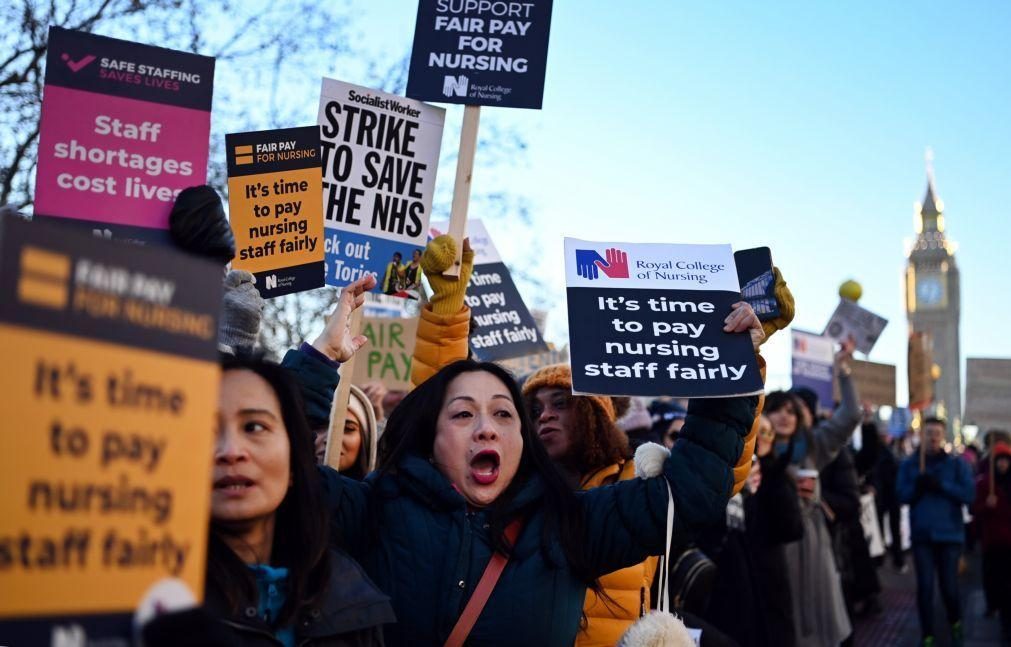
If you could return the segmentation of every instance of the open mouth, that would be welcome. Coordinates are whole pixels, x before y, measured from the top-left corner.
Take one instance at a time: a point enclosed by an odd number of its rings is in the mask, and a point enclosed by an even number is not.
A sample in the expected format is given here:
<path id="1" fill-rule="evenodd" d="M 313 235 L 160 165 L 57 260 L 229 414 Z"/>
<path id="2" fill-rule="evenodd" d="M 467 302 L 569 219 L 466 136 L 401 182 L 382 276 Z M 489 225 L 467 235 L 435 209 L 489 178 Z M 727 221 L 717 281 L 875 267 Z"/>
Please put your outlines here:
<path id="1" fill-rule="evenodd" d="M 500 462 L 500 457 L 497 451 L 488 449 L 478 452 L 472 459 L 470 463 L 471 475 L 475 482 L 483 485 L 487 485 L 495 482 L 498 478 Z"/>
<path id="2" fill-rule="evenodd" d="M 255 484 L 253 480 L 242 476 L 234 475 L 218 478 L 214 483 L 214 489 L 217 491 L 223 491 L 227 493 L 242 493 Z"/>

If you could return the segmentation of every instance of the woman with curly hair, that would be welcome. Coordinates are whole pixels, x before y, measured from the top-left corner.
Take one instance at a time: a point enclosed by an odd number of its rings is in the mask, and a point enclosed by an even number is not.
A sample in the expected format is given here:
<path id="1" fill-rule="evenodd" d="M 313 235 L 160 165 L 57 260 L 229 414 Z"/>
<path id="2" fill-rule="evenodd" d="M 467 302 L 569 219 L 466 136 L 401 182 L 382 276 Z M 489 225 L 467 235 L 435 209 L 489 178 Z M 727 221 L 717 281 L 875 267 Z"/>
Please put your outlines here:
<path id="1" fill-rule="evenodd" d="M 628 399 L 603 396 L 572 396 L 571 371 L 568 365 L 554 365 L 540 369 L 525 382 L 523 392 L 540 440 L 550 458 L 574 488 L 585 490 L 634 478 L 635 470 L 626 436 L 615 423 L 620 413 L 628 408 Z M 632 623 L 650 609 L 650 588 L 657 565 L 657 557 L 649 557 L 645 561 L 600 577 L 600 592 L 588 588 L 583 609 L 587 621 L 577 635 L 576 646 L 614 645 Z"/>

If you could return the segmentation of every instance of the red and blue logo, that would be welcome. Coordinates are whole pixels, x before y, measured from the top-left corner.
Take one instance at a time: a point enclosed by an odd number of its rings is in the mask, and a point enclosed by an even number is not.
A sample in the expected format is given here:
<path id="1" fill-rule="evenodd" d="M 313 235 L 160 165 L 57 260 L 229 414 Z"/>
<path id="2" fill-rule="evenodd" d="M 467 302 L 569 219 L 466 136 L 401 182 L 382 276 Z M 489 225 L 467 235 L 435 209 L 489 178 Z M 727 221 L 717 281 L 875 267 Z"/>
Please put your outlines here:
<path id="1" fill-rule="evenodd" d="M 629 271 L 627 253 L 619 248 L 610 248 L 605 250 L 603 258 L 597 250 L 589 250 L 579 249 L 575 250 L 577 274 L 581 277 L 590 280 L 597 280 L 601 272 L 607 277 L 613 279 L 629 279 Z"/>

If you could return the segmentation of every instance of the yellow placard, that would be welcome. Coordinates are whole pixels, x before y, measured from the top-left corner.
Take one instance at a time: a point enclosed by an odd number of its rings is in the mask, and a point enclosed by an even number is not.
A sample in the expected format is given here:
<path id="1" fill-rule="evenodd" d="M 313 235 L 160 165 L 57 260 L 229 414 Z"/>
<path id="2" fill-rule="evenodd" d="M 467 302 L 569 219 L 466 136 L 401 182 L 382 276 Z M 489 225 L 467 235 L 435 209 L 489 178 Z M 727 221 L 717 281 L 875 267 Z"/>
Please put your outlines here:
<path id="1" fill-rule="evenodd" d="M 214 420 L 207 414 L 215 409 L 220 370 L 214 363 L 4 324 L 0 326 L 0 350 L 6 365 L 0 376 L 0 418 L 5 426 L 0 441 L 0 617 L 128 611 L 134 609 L 152 583 L 164 577 L 179 577 L 200 600 L 203 588 Z"/>

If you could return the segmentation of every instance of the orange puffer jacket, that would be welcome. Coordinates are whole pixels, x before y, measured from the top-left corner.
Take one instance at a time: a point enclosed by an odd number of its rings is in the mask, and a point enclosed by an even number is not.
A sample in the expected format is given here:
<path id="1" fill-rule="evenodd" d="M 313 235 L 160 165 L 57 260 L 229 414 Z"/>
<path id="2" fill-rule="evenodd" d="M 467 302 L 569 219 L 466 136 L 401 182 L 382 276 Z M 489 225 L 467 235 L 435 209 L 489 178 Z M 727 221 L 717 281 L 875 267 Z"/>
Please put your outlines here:
<path id="1" fill-rule="evenodd" d="M 602 599 L 594 590 L 587 590 L 583 609 L 588 625 L 577 634 L 575 645 L 581 647 L 614 646 L 629 626 L 650 609 L 650 587 L 657 567 L 658 557 L 649 557 L 642 563 L 604 575 L 599 581 L 609 599 Z M 599 469 L 584 478 L 581 487 L 585 490 L 635 478 L 635 461 L 630 460 Z"/>
<path id="2" fill-rule="evenodd" d="M 456 315 L 439 315 L 434 313 L 429 305 L 425 305 L 421 310 L 412 365 L 411 381 L 413 386 L 418 386 L 444 366 L 458 360 L 467 358 L 469 349 L 468 337 L 471 312 L 470 308 L 465 306 Z"/>

